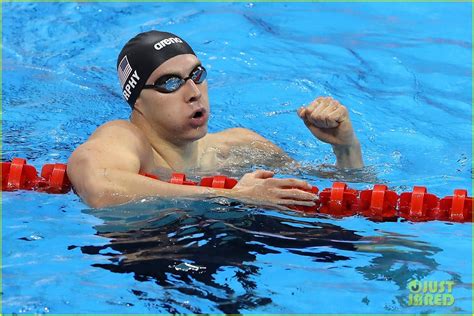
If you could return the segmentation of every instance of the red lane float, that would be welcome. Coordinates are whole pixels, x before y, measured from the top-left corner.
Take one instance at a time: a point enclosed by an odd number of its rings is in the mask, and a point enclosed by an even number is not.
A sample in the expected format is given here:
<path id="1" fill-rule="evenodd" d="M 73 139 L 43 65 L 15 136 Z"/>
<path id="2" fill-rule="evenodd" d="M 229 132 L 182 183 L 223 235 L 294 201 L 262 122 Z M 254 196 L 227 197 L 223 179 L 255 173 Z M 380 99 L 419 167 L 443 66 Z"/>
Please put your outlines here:
<path id="1" fill-rule="evenodd" d="M 318 188 L 314 186 L 307 191 L 319 196 L 313 207 L 302 206 L 291 206 L 291 209 L 308 213 L 319 213 L 339 217 L 361 215 L 375 221 L 395 221 L 400 218 L 416 222 L 421 221 L 435 220 L 457 222 L 473 222 L 473 212 L 472 197 L 468 196 L 467 190 L 455 189 L 453 195 L 441 198 L 427 192 L 427 188 L 420 186 L 415 186 L 412 192 L 404 192 L 399 195 L 395 192 L 388 189 L 387 185 L 375 184 L 372 190 L 365 190 L 359 191 L 350 188 L 343 182 L 334 182 L 331 188 L 323 189 L 320 193 Z M 35 168 L 27 164 L 25 159 L 15 158 L 10 162 L 2 162 L 2 191 L 29 190 L 51 193 L 67 193 L 72 188 L 66 172 L 68 165 L 58 163 L 44 165 L 39 176 Z M 185 179 L 187 175 L 180 173 L 173 173 L 169 183 L 183 185 L 201 186 L 224 189 L 231 189 L 237 184 L 237 180 L 220 175 L 202 178 L 199 183 Z M 139 174 L 156 180 L 160 179 L 156 175 L 145 173 Z"/>
<path id="2" fill-rule="evenodd" d="M 321 206 L 319 212 L 324 214 L 328 214 L 339 217 L 351 216 L 356 214 L 358 210 L 358 197 L 357 199 L 358 191 L 348 188 L 346 184 L 341 182 L 334 182 L 332 188 L 327 188 L 322 191 L 319 195 Z"/>
<path id="3" fill-rule="evenodd" d="M 15 158 L 10 162 L 2 162 L 2 191 L 29 190 L 51 193 L 67 193 L 71 188 L 71 183 L 70 183 L 66 173 L 67 165 L 58 163 L 54 164 L 47 164 L 43 166 L 39 177 L 37 171 L 33 166 L 27 164 L 25 159 L 19 158 Z"/>
<path id="4" fill-rule="evenodd" d="M 472 214 L 473 208 L 472 201 L 472 197 L 467 197 L 467 190 L 455 189 L 453 196 L 449 196 L 444 198 L 440 200 L 439 205 L 441 217 L 438 219 L 449 221 L 458 222 L 473 221 Z"/>
<path id="5" fill-rule="evenodd" d="M 186 180 L 186 178 L 185 174 L 179 173 L 173 173 L 169 182 L 169 183 L 183 185 L 197 185 L 197 183 L 195 182 Z"/>
<path id="6" fill-rule="evenodd" d="M 199 184 L 201 186 L 226 189 L 231 189 L 236 185 L 238 181 L 234 179 L 226 177 L 227 176 L 215 176 L 213 177 L 206 177 L 202 178 Z"/>
<path id="7" fill-rule="evenodd" d="M 66 171 L 68 166 L 65 164 L 55 163 L 57 164 L 47 164 L 43 166 L 41 173 L 41 178 L 37 183 L 38 187 L 38 191 L 45 191 L 49 193 L 67 193 L 71 188 L 71 184 L 68 179 Z M 40 183 L 42 187 L 40 189 Z"/>
<path id="8" fill-rule="evenodd" d="M 400 196 L 399 211 L 399 215 L 404 218 L 409 219 L 413 221 L 425 221 L 431 218 L 434 218 L 437 213 L 439 199 L 435 195 L 427 193 L 427 188 L 419 186 L 414 186 L 413 192 L 407 193 L 402 193 Z"/>
<path id="9" fill-rule="evenodd" d="M 375 221 L 393 221 L 397 219 L 397 205 L 399 197 L 397 193 L 393 191 L 389 191 L 386 185 L 375 184 L 373 190 L 364 190 L 360 192 L 359 201 L 359 213 L 364 216 L 370 218 Z"/>

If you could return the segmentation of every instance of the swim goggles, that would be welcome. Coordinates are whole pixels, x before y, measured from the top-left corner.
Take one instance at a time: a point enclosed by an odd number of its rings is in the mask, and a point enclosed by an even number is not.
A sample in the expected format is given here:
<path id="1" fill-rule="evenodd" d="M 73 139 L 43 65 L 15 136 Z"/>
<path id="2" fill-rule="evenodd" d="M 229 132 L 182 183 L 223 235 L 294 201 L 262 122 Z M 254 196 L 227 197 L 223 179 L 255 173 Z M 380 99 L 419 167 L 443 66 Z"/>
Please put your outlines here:
<path id="1" fill-rule="evenodd" d="M 207 73 L 206 69 L 203 66 L 199 65 L 191 71 L 190 75 L 186 78 L 182 78 L 176 74 L 164 75 L 157 79 L 153 85 L 145 85 L 142 89 L 153 89 L 159 92 L 164 93 L 171 93 L 176 91 L 184 85 L 189 78 L 196 84 L 200 84 L 206 79 Z"/>

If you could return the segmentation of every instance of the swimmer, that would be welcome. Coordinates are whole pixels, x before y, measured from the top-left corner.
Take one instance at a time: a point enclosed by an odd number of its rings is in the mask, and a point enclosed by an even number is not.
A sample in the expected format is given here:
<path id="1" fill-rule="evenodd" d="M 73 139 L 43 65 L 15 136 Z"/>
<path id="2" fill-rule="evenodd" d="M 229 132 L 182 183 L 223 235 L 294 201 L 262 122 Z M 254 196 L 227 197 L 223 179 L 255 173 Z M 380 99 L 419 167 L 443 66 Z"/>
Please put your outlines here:
<path id="1" fill-rule="evenodd" d="M 226 197 L 250 204 L 286 209 L 290 205 L 313 206 L 315 195 L 304 191 L 312 187 L 307 182 L 296 179 L 277 179 L 271 170 L 259 170 L 244 174 L 233 189 L 219 189 L 196 186 L 176 185 L 142 176 L 138 173 L 157 173 L 164 170 L 186 173 L 191 171 L 210 175 L 229 166 L 246 168 L 262 164 L 270 169 L 300 165 L 275 144 L 249 129 L 233 128 L 212 134 L 207 132 L 210 110 L 206 70 L 188 43 L 174 34 L 157 31 L 140 33 L 126 44 L 118 56 L 117 69 L 123 96 L 131 108 L 130 120 L 117 120 L 108 122 L 99 127 L 84 144 L 80 145 L 69 158 L 67 172 L 77 194 L 90 206 L 96 208 L 116 205 L 149 197 L 203 199 L 217 197 Z M 331 97 L 318 97 L 307 106 L 299 108 L 296 113 L 313 135 L 322 142 L 330 144 L 336 157 L 336 166 L 342 168 L 363 168 L 360 145 L 352 127 L 347 108 Z M 264 155 L 249 154 L 260 152 Z"/>

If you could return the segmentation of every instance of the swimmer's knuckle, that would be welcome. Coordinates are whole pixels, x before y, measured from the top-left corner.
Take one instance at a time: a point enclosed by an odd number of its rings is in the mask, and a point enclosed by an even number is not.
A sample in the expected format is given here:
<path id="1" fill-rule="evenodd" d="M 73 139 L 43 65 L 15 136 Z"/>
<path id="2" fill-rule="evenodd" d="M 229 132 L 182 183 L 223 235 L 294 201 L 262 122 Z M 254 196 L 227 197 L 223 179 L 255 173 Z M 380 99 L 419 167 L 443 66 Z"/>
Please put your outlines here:
<path id="1" fill-rule="evenodd" d="M 270 179 L 265 179 L 264 182 L 265 184 L 270 185 L 274 185 L 277 181 L 279 179 L 272 178 L 268 178 Z"/>
<path id="2" fill-rule="evenodd" d="M 299 193 L 300 190 L 294 188 L 290 190 L 290 192 L 293 196 L 297 196 L 300 195 L 300 191 Z"/>
<path id="3" fill-rule="evenodd" d="M 315 199 L 315 195 L 314 193 L 306 192 L 305 191 L 305 195 L 306 195 L 308 199 L 313 200 Z"/>
<path id="4" fill-rule="evenodd" d="M 301 197 L 306 197 L 306 192 L 305 192 L 300 189 L 295 189 L 294 193 L 295 193 L 296 196 Z"/>
<path id="5" fill-rule="evenodd" d="M 294 179 L 289 179 L 289 182 L 293 185 L 298 185 L 300 180 Z"/>

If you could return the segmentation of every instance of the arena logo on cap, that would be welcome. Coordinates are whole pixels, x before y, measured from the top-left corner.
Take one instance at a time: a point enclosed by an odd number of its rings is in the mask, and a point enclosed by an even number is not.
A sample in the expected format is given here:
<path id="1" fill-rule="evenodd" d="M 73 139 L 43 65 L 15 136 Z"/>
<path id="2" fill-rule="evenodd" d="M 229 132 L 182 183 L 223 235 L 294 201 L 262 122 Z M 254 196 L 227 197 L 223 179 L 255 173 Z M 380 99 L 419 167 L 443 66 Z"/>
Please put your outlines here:
<path id="1" fill-rule="evenodd" d="M 158 51 L 167 46 L 170 45 L 177 43 L 183 43 L 183 42 L 180 38 L 176 37 L 169 37 L 171 38 L 167 38 L 160 41 L 155 44 L 154 47 Z"/>

